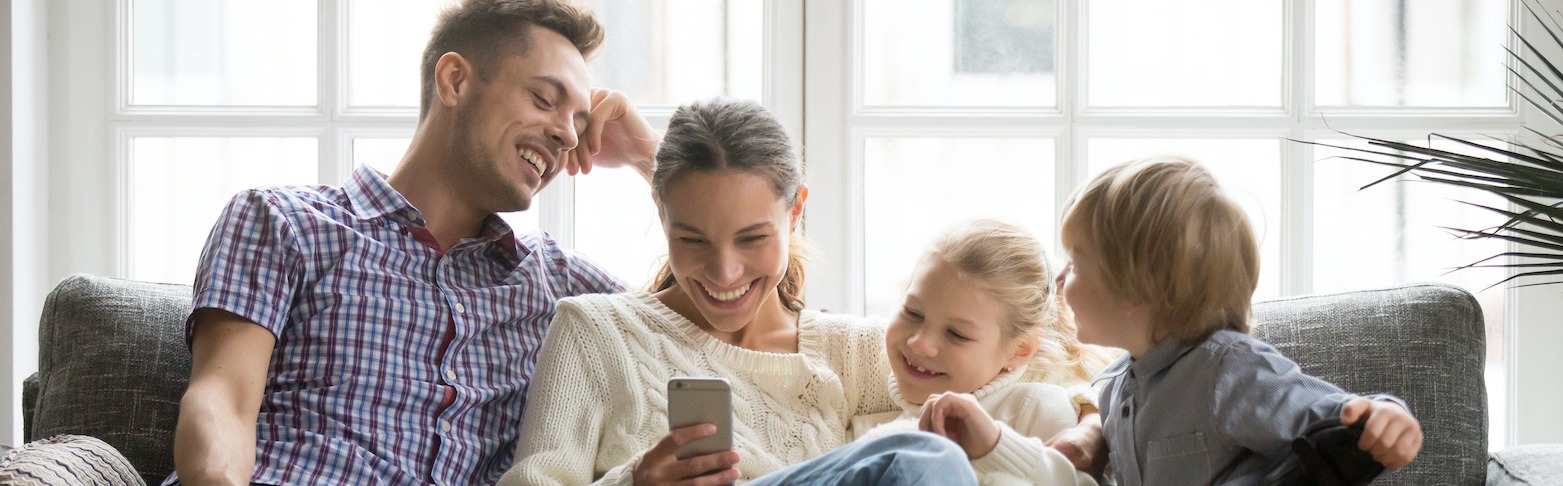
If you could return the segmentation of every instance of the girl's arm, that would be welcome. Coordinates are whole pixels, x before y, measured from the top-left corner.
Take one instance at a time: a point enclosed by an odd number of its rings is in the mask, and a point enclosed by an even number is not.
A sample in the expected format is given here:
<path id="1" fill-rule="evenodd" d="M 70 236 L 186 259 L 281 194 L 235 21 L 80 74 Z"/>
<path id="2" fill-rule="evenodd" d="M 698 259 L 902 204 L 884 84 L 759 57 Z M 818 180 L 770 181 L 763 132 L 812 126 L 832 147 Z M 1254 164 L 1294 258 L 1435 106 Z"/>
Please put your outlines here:
<path id="1" fill-rule="evenodd" d="M 1044 444 L 1038 437 L 1051 435 L 1076 416 L 1058 387 L 1021 384 L 1022 389 L 1012 390 L 997 405 L 1002 415 L 1014 417 L 1015 426 L 993 419 L 976 399 L 966 394 L 946 393 L 931 397 L 924 406 L 920 424 L 922 429 L 949 437 L 965 450 L 979 476 L 986 478 L 1007 477 L 1033 484 L 1069 484 L 1092 485 L 1097 484 L 1090 474 L 1079 470 L 1060 452 Z"/>

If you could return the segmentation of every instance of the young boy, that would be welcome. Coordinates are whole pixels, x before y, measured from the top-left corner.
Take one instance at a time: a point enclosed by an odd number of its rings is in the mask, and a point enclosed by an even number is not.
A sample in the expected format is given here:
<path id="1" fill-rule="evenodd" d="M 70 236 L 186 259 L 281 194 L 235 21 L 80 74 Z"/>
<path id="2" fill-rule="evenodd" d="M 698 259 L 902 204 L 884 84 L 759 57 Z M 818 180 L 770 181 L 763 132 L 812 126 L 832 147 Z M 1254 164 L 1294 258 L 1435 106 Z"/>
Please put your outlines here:
<path id="1" fill-rule="evenodd" d="M 1065 299 L 1074 310 L 1080 342 L 1126 349 L 1129 355 L 1110 364 L 1099 377 L 1109 380 L 1100 401 L 1109 458 L 1119 485 L 1168 484 L 1256 483 L 1289 453 L 1288 443 L 1314 421 L 1337 416 L 1347 425 L 1366 420 L 1359 447 L 1388 468 L 1404 467 L 1416 456 L 1423 438 L 1419 424 L 1398 399 L 1388 396 L 1358 397 L 1307 374 L 1273 348 L 1248 335 L 1250 302 L 1260 273 L 1257 244 L 1244 214 L 1203 166 L 1188 160 L 1162 157 L 1127 162 L 1106 170 L 1079 189 L 1066 206 L 1061 241 L 1071 260 L 1058 278 Z"/>

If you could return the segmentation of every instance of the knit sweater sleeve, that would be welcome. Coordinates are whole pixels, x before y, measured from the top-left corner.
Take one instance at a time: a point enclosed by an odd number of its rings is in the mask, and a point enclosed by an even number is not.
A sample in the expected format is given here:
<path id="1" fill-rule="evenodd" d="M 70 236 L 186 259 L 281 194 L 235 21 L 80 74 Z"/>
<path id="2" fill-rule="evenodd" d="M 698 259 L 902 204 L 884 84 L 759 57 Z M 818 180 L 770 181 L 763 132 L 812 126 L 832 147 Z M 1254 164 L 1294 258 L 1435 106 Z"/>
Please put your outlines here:
<path id="1" fill-rule="evenodd" d="M 1053 384 L 1018 383 L 1009 386 L 1001 395 L 983 405 L 996 417 L 1007 417 L 1009 421 L 997 421 L 1001 434 L 998 444 L 990 453 L 972 462 L 973 467 L 981 477 L 1010 476 L 1025 478 L 1030 484 L 1068 484 L 1091 485 L 1097 484 L 1089 474 L 1076 470 L 1071 462 L 1060 452 L 1044 444 L 1043 440 L 1074 423 L 1075 415 L 1070 393 Z"/>
<path id="2" fill-rule="evenodd" d="M 888 380 L 892 373 L 885 350 L 885 323 L 874 318 L 843 317 L 847 320 L 845 345 L 840 349 L 847 354 L 848 367 L 843 374 L 847 395 L 853 403 L 852 416 L 868 415 L 901 410 L 889 393 Z"/>
<path id="3" fill-rule="evenodd" d="M 628 396 L 637 388 L 629 386 L 628 352 L 610 314 L 596 306 L 572 298 L 561 301 L 540 353 L 528 394 L 514 466 L 501 478 L 500 485 L 525 485 L 632 484 L 632 472 L 639 455 L 622 464 L 614 465 L 597 478 L 598 461 L 605 436 L 615 436 L 628 427 L 624 422 L 630 417 L 638 416 L 636 397 Z"/>

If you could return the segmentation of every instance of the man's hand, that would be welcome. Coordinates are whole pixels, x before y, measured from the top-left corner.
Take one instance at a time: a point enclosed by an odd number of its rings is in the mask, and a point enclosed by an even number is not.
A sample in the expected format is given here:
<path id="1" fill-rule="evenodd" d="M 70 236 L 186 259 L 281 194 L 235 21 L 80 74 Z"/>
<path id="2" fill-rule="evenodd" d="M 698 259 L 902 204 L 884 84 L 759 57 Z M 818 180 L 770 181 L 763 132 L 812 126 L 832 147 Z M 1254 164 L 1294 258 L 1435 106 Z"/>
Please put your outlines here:
<path id="1" fill-rule="evenodd" d="M 919 425 L 920 430 L 936 433 L 951 439 L 963 448 L 970 459 L 974 460 L 984 457 L 996 447 L 999 441 L 1001 432 L 993 420 L 972 395 L 952 392 L 946 392 L 930 396 L 923 404 Z"/>
<path id="2" fill-rule="evenodd" d="M 588 173 L 595 167 L 633 167 L 649 181 L 654 167 L 654 158 L 661 138 L 653 132 L 648 122 L 640 115 L 627 97 L 620 92 L 593 87 L 590 120 L 577 147 L 567 153 L 567 172 L 571 175 Z"/>
<path id="3" fill-rule="evenodd" d="M 1358 448 L 1372 455 L 1373 459 L 1388 468 L 1395 469 L 1408 465 L 1417 455 L 1423 440 L 1423 435 L 1419 422 L 1407 411 L 1396 403 L 1372 400 L 1365 398 L 1355 398 L 1342 408 L 1341 424 L 1350 425 L 1366 419 Z"/>
<path id="4" fill-rule="evenodd" d="M 1094 412 L 1081 415 L 1079 424 L 1059 432 L 1045 442 L 1046 445 L 1057 450 L 1070 460 L 1076 469 L 1098 477 L 1102 474 L 1106 466 L 1106 444 L 1103 438 L 1100 414 Z"/>

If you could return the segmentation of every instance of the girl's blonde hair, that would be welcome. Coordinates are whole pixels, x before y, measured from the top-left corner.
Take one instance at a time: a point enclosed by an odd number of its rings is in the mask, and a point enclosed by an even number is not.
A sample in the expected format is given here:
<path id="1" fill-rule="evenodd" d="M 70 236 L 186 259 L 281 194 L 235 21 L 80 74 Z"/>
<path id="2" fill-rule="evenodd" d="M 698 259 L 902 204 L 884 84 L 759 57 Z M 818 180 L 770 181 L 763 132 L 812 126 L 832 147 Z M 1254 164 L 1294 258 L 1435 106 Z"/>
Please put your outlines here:
<path id="1" fill-rule="evenodd" d="M 1110 356 L 1103 348 L 1084 345 L 1078 341 L 1074 322 L 1056 288 L 1046 252 L 1041 242 L 1020 226 L 983 218 L 960 226 L 937 239 L 925 258 L 940 258 L 956 267 L 961 273 L 975 278 L 1008 309 L 1008 317 L 1004 331 L 1004 339 L 1019 338 L 1032 340 L 1036 351 L 1030 361 L 1024 380 L 1056 383 L 1087 382 L 1110 361 Z"/>

